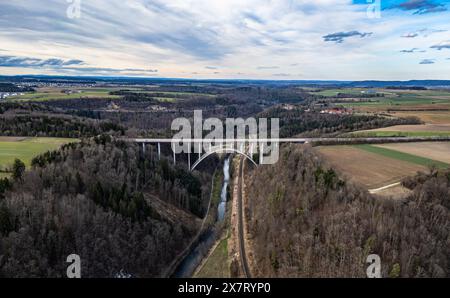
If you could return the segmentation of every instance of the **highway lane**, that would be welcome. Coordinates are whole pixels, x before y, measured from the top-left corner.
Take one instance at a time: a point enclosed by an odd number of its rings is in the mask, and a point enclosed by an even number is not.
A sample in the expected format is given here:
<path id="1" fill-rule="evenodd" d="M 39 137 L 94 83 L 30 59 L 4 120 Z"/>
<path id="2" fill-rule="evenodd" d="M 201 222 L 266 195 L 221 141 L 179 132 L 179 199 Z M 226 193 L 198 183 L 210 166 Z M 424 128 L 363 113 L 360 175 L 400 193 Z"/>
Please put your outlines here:
<path id="1" fill-rule="evenodd" d="M 419 142 L 442 141 L 450 141 L 450 137 L 367 137 L 361 138 L 357 137 L 353 138 L 345 138 L 333 137 L 329 138 L 323 137 L 317 138 L 274 138 L 252 139 L 245 138 L 241 139 L 183 139 L 161 138 L 150 139 L 142 138 L 120 138 L 124 141 L 140 143 L 173 143 L 177 144 L 182 142 L 187 143 L 228 143 L 232 142 L 247 143 L 268 143 L 272 142 L 285 143 L 300 143 L 298 144 L 311 143 L 337 144 L 368 143 L 384 143 Z"/>

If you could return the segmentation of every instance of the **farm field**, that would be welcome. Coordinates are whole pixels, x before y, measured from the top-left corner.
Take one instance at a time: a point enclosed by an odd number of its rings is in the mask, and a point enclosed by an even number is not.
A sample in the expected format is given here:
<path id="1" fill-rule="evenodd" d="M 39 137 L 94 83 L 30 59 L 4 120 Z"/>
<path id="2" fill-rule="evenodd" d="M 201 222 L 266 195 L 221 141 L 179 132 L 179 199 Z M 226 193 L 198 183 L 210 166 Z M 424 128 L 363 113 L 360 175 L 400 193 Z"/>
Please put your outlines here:
<path id="1" fill-rule="evenodd" d="M 426 167 L 433 166 L 444 169 L 449 167 L 449 164 L 440 161 L 434 160 L 421 156 L 411 154 L 391 149 L 380 147 L 382 146 L 370 145 L 367 144 L 363 145 L 354 145 L 358 148 L 366 151 L 384 156 L 390 158 L 403 161 L 410 163 L 415 164 Z"/>
<path id="2" fill-rule="evenodd" d="M 450 124 L 450 110 L 448 111 L 402 111 L 390 112 L 389 114 L 396 117 L 410 117 L 412 116 L 417 117 L 422 121 L 428 124 Z"/>
<path id="3" fill-rule="evenodd" d="M 362 91 L 366 90 L 365 89 L 359 88 L 344 88 L 342 89 L 328 89 L 316 92 L 310 92 L 311 94 L 324 96 L 329 97 L 337 96 L 339 93 L 343 94 L 360 95 Z"/>
<path id="4" fill-rule="evenodd" d="M 401 110 L 407 111 L 408 109 L 423 110 L 435 110 L 442 109 L 442 110 L 450 108 L 450 96 L 437 98 L 433 97 L 407 96 L 402 97 L 389 97 L 371 98 L 366 101 L 362 101 L 349 103 L 344 103 L 340 105 L 349 108 L 357 108 L 362 111 L 368 111 L 373 112 L 378 111 Z"/>
<path id="5" fill-rule="evenodd" d="M 378 147 L 397 151 L 405 153 L 423 157 L 433 160 L 439 161 L 450 165 L 450 142 L 422 142 L 420 143 L 399 143 L 378 145 L 374 147 Z"/>
<path id="6" fill-rule="evenodd" d="M 318 92 L 310 92 L 313 94 L 330 97 L 329 101 L 337 106 L 348 108 L 352 108 L 355 112 L 386 113 L 396 116 L 402 117 L 411 116 L 415 116 L 427 123 L 450 123 L 450 91 L 446 90 L 402 90 L 380 89 L 373 89 L 378 93 L 384 94 L 384 97 L 379 97 L 363 98 L 361 91 L 368 89 L 353 88 L 348 89 L 331 89 Z M 344 99 L 333 99 L 338 93 L 342 93 L 356 96 L 352 99 L 349 99 L 345 102 L 340 102 Z"/>
<path id="7" fill-rule="evenodd" d="M 422 125 L 399 125 L 382 128 L 371 130 L 368 131 L 395 131 L 416 132 L 450 132 L 450 124 L 426 124 Z"/>
<path id="8" fill-rule="evenodd" d="M 32 159 L 36 156 L 45 152 L 57 149 L 64 144 L 78 141 L 77 139 L 55 138 L 18 138 L 0 137 L 0 169 L 5 170 L 11 166 L 16 158 L 17 158 L 24 162 L 26 166 L 30 166 Z M 6 176 L 4 172 L 2 176 Z"/>
<path id="9" fill-rule="evenodd" d="M 66 99 L 95 98 L 100 98 L 117 99 L 121 97 L 117 95 L 110 95 L 109 92 L 113 90 L 105 89 L 79 89 L 80 93 L 76 92 L 71 94 L 66 94 L 62 92 L 61 93 L 62 89 L 58 89 L 56 88 L 52 89 L 46 88 L 46 89 L 31 93 L 27 93 L 23 95 L 20 95 L 8 97 L 8 101 L 18 102 L 22 101 L 33 102 L 41 102 L 45 101 Z"/>
<path id="10" fill-rule="evenodd" d="M 361 131 L 353 132 L 347 135 L 353 136 L 362 137 L 422 137 L 430 137 L 434 136 L 439 137 L 450 137 L 450 124 L 426 124 L 422 125 L 400 125 L 382 128 L 370 130 L 365 130 Z"/>
<path id="11" fill-rule="evenodd" d="M 341 146 L 325 146 L 316 148 L 325 158 L 330 165 L 349 179 L 370 189 L 374 189 L 398 182 L 405 177 L 414 175 L 419 171 L 427 171 L 427 166 L 395 158 L 391 156 L 380 154 L 374 150 L 365 150 L 360 146 L 351 146 L 343 145 Z"/>

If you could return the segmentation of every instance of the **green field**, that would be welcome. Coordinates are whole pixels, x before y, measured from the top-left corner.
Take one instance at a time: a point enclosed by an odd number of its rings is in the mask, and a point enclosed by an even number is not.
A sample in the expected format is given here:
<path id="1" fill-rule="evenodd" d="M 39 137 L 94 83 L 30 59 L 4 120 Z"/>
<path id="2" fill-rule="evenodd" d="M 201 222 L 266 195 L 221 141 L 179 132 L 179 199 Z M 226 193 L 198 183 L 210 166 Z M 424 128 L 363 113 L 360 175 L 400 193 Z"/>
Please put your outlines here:
<path id="1" fill-rule="evenodd" d="M 178 98 L 162 97 L 154 97 L 154 99 L 156 99 L 158 101 L 164 103 L 162 102 L 172 103 L 183 100 L 184 99 Z"/>
<path id="2" fill-rule="evenodd" d="M 16 158 L 24 162 L 26 166 L 30 166 L 32 159 L 36 156 L 45 152 L 57 149 L 63 145 L 72 142 L 77 142 L 77 139 L 57 138 L 30 138 L 20 141 L 0 141 L 0 169 L 6 170 L 6 169 L 10 168 Z M 3 177 L 7 174 L 3 173 Z"/>
<path id="3" fill-rule="evenodd" d="M 359 88 L 344 88 L 342 89 L 328 89 L 317 92 L 310 92 L 310 94 L 319 95 L 327 97 L 330 97 L 330 101 L 339 106 L 347 108 L 358 107 L 362 108 L 367 107 L 369 108 L 384 109 L 404 107 L 409 108 L 416 106 L 431 108 L 435 107 L 442 108 L 450 108 L 450 92 L 438 90 L 402 90 L 380 89 L 374 89 L 377 93 L 384 94 L 384 97 L 374 97 L 364 98 L 362 92 L 369 89 Z M 339 102 L 343 99 L 335 99 L 331 98 L 338 95 L 339 93 L 348 95 L 360 100 L 361 101 L 349 102 Z"/>
<path id="4" fill-rule="evenodd" d="M 108 90 L 103 90 L 99 91 L 95 90 L 90 90 L 88 91 L 79 93 L 67 94 L 62 93 L 57 91 L 53 92 L 38 92 L 28 93 L 23 95 L 15 96 L 8 97 L 8 101 L 18 102 L 23 101 L 40 102 L 45 101 L 67 99 L 94 98 L 98 98 L 117 99 L 121 97 L 117 95 L 110 95 Z"/>
<path id="5" fill-rule="evenodd" d="M 449 167 L 450 165 L 446 163 L 418 156 L 385 148 L 378 147 L 371 145 L 366 144 L 362 145 L 353 145 L 356 147 L 365 151 L 381 155 L 386 157 L 395 159 L 415 164 L 423 166 L 431 166 L 433 165 L 439 168 L 445 169 Z"/>
<path id="6" fill-rule="evenodd" d="M 339 93 L 344 94 L 359 95 L 363 94 L 361 92 L 366 89 L 352 88 L 345 88 L 343 89 L 328 89 L 317 92 L 310 92 L 311 94 L 324 96 L 329 97 L 337 96 Z"/>
<path id="7" fill-rule="evenodd" d="M 228 239 L 223 239 L 219 243 L 206 262 L 199 272 L 194 276 L 197 278 L 229 278 L 230 274 L 228 260 Z"/>
<path id="8" fill-rule="evenodd" d="M 398 106 L 403 106 L 426 105 L 435 105 L 450 104 L 450 98 L 439 98 L 439 99 L 428 97 L 409 96 L 407 97 L 389 97 L 369 98 L 365 101 L 356 102 L 352 103 L 342 103 L 341 105 L 348 108 L 350 107 L 373 106 L 383 106 L 392 108 Z"/>

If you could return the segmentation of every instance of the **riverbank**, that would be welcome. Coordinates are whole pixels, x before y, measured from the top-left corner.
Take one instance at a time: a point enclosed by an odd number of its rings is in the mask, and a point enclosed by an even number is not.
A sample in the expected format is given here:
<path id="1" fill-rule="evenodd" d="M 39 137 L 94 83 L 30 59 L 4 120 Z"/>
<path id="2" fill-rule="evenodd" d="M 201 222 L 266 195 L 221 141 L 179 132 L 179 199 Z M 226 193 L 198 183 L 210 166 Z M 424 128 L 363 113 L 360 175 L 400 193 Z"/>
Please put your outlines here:
<path id="1" fill-rule="evenodd" d="M 190 249 L 189 254 L 185 257 L 176 270 L 174 277 L 183 278 L 194 277 L 205 264 L 220 243 L 223 238 L 224 232 L 226 230 L 228 209 L 228 187 L 230 176 L 230 172 L 229 174 L 231 158 L 229 156 L 224 162 L 223 171 L 216 171 L 212 180 L 212 186 L 210 204 L 207 214 L 204 220 L 204 225 L 202 233 L 198 240 Z M 226 248 L 226 244 L 221 245 Z"/>

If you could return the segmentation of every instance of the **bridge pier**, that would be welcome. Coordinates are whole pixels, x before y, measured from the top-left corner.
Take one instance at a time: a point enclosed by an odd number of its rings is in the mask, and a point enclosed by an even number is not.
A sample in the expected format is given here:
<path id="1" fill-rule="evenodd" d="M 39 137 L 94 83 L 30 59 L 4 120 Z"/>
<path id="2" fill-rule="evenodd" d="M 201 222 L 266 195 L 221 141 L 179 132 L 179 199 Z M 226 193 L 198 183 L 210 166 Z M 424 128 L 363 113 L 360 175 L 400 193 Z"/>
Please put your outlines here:
<path id="1" fill-rule="evenodd" d="M 158 144 L 158 159 L 161 160 L 161 147 L 159 141 Z"/>
<path id="2" fill-rule="evenodd" d="M 191 151 L 191 143 L 188 143 L 188 170 L 192 169 L 191 168 L 191 159 L 190 155 Z"/>
<path id="3" fill-rule="evenodd" d="M 260 165 L 263 164 L 264 152 L 264 144 L 262 143 L 260 144 L 259 157 L 259 163 Z"/>

